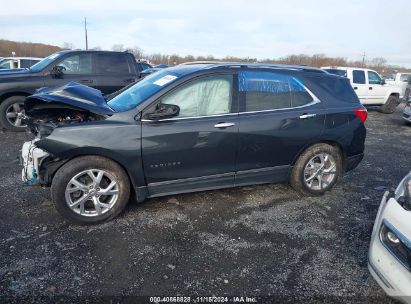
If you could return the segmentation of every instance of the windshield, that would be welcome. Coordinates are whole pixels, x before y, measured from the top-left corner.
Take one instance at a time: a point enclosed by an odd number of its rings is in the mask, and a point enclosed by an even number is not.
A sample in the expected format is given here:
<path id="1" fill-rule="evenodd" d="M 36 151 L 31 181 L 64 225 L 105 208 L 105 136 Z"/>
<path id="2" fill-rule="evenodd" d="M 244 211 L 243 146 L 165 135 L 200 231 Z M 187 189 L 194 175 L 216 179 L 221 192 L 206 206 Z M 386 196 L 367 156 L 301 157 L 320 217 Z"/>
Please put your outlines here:
<path id="1" fill-rule="evenodd" d="M 47 57 L 30 67 L 30 71 L 31 70 L 35 72 L 38 72 L 42 70 L 57 58 L 64 54 L 61 53 L 55 53 Z"/>
<path id="2" fill-rule="evenodd" d="M 143 102 L 148 98 L 152 96 L 171 83 L 175 81 L 179 76 L 167 70 L 162 70 L 148 76 L 131 87 L 118 95 L 109 101 L 108 104 L 111 108 L 118 112 L 122 112 L 127 111 L 134 108 Z"/>

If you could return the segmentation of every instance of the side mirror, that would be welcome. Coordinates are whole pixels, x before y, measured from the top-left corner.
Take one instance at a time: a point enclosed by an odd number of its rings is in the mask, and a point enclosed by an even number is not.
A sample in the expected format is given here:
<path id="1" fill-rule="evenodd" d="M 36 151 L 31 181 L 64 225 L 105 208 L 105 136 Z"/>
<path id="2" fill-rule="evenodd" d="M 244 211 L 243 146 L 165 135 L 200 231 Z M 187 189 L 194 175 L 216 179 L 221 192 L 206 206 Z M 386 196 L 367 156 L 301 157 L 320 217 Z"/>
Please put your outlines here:
<path id="1" fill-rule="evenodd" d="M 50 74 L 57 78 L 62 78 L 63 74 L 64 76 L 64 71 L 67 69 L 63 66 L 62 66 L 56 65 L 58 66 L 54 66 L 50 72 Z"/>
<path id="2" fill-rule="evenodd" d="M 158 120 L 170 118 L 177 116 L 179 114 L 180 110 L 179 106 L 170 104 L 165 104 L 159 103 L 156 107 L 154 111 L 155 112 L 147 113 L 144 117 L 145 119 L 157 121 Z"/>
<path id="3" fill-rule="evenodd" d="M 381 79 L 381 80 L 380 84 L 383 85 L 385 85 L 386 84 L 386 80 L 385 79 Z"/>

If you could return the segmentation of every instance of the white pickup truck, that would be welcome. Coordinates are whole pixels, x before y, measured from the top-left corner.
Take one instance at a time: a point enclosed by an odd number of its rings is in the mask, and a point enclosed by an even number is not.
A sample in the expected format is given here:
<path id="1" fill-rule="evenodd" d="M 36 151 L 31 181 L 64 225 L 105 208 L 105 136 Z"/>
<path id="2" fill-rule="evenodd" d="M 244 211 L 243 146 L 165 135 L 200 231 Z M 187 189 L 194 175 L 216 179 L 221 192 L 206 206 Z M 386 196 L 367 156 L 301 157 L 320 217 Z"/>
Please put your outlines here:
<path id="1" fill-rule="evenodd" d="M 370 106 L 379 105 L 381 112 L 388 114 L 394 113 L 400 101 L 401 90 L 398 86 L 387 83 L 380 76 L 377 72 L 369 69 L 350 67 L 322 67 L 322 69 L 330 73 L 335 74 L 349 78 L 352 86 L 363 105 Z"/>
<path id="2" fill-rule="evenodd" d="M 411 77 L 411 73 L 397 73 L 394 75 L 394 79 L 386 79 L 386 83 L 392 85 L 398 86 L 400 89 L 400 99 L 403 100 L 404 100 L 406 90 L 408 83 L 409 78 Z"/>

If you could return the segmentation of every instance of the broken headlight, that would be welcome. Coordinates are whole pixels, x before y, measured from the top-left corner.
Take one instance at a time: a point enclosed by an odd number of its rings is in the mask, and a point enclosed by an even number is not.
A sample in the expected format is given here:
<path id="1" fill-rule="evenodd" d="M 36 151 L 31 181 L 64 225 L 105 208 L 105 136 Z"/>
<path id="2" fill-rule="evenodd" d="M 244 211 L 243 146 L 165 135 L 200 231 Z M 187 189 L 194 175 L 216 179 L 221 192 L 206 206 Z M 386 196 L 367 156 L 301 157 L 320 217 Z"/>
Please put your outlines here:
<path id="1" fill-rule="evenodd" d="M 407 210 L 411 211 L 411 171 L 401 182 L 397 188 L 395 192 L 395 197 L 398 202 Z"/>
<path id="2" fill-rule="evenodd" d="M 409 240 L 390 223 L 385 218 L 380 230 L 380 239 L 383 244 L 394 257 L 405 267 L 411 272 L 411 241 Z"/>

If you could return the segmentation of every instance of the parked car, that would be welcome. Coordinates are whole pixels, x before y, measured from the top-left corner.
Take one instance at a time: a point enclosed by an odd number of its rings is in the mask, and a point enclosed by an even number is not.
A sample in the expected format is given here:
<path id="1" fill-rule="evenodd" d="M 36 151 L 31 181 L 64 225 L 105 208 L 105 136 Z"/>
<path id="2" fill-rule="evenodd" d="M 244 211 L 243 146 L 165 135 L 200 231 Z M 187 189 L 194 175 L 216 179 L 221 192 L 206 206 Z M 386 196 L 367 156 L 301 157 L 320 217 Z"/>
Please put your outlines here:
<path id="1" fill-rule="evenodd" d="M 62 51 L 51 55 L 34 65 L 29 69 L 13 71 L 8 71 L 4 73 L 0 73 L 0 124 L 4 128 L 13 131 L 24 131 L 25 126 L 22 122 L 23 107 L 25 98 L 34 93 L 39 87 L 54 87 L 63 85 L 69 82 L 74 81 L 99 89 L 104 94 L 110 94 L 139 79 L 141 70 L 134 57 L 131 53 L 125 52 L 91 51 Z"/>
<path id="2" fill-rule="evenodd" d="M 32 57 L 8 57 L 6 58 L 2 58 L 0 61 L 0 69 L 26 69 L 37 63 L 43 59 L 44 58 Z"/>
<path id="3" fill-rule="evenodd" d="M 163 64 L 161 64 L 159 65 L 155 66 L 147 69 L 141 72 L 141 76 L 144 77 L 146 77 L 148 75 L 163 69 L 169 67 Z"/>
<path id="4" fill-rule="evenodd" d="M 394 113 L 400 101 L 401 90 L 398 86 L 387 84 L 380 76 L 377 72 L 369 69 L 348 67 L 323 67 L 324 70 L 330 73 L 343 76 L 349 78 L 351 84 L 358 96 L 362 105 L 371 106 L 379 105 L 381 112 L 388 114 Z"/>
<path id="5" fill-rule="evenodd" d="M 400 100 L 405 100 L 405 93 L 407 88 L 408 82 L 411 76 L 411 73 L 397 73 L 394 75 L 394 79 L 388 79 L 387 78 L 386 83 L 389 84 L 396 86 L 400 88 Z"/>
<path id="6" fill-rule="evenodd" d="M 152 65 L 151 65 L 146 62 L 139 60 L 136 61 L 138 66 L 139 66 L 141 72 L 147 69 L 153 68 L 152 67 Z"/>
<path id="7" fill-rule="evenodd" d="M 22 180 L 29 184 L 51 187 L 52 197 L 57 209 L 66 218 L 77 223 L 94 223 L 112 219 L 123 210 L 131 195 L 138 201 L 157 196 L 262 183 L 288 182 L 303 195 L 321 195 L 332 188 L 344 172 L 354 169 L 362 161 L 366 131 L 364 124 L 368 113 L 360 103 L 348 80 L 311 67 L 234 63 L 192 63 L 165 69 L 150 75 L 106 102 L 99 91 L 77 84 L 71 84 L 55 89 L 44 89 L 26 99 L 25 110 L 30 119 L 28 123 L 37 139 L 24 143 L 22 151 Z"/>
<path id="8" fill-rule="evenodd" d="M 403 119 L 404 119 L 406 124 L 411 125 L 411 100 L 407 99 L 409 100 L 405 102 L 405 106 L 403 112 Z"/>
<path id="9" fill-rule="evenodd" d="M 399 299 L 406 303 L 411 303 L 411 171 L 400 183 L 393 194 L 386 192 L 383 197 L 378 211 L 373 230 L 369 252 L 368 264 L 369 270 L 373 277 L 388 295 Z"/>

